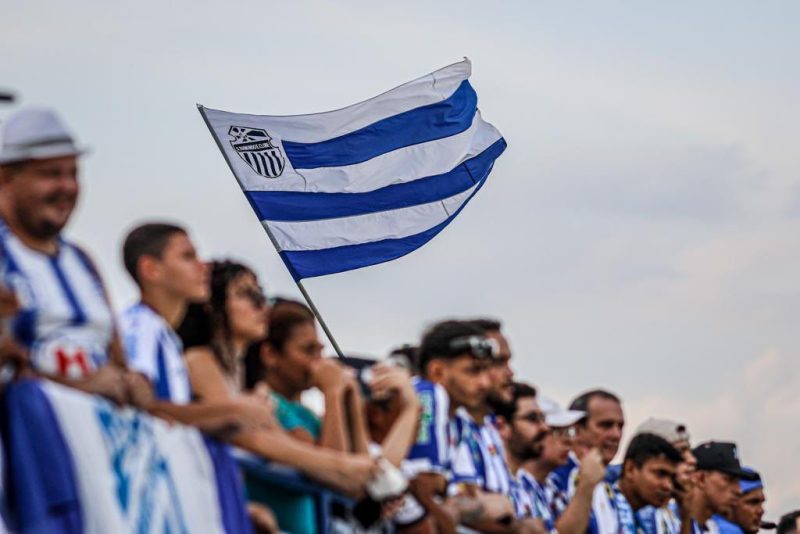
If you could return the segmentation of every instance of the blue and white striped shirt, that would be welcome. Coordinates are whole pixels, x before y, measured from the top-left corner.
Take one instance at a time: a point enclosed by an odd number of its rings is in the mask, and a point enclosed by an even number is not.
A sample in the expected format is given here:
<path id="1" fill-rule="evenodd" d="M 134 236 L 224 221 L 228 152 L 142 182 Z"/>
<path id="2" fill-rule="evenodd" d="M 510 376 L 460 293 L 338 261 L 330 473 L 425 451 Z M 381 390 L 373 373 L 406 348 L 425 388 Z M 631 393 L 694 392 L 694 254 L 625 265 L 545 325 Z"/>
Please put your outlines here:
<path id="1" fill-rule="evenodd" d="M 91 374 L 108 361 L 108 348 L 114 336 L 113 314 L 109 306 L 100 277 L 86 254 L 72 243 L 59 238 L 57 254 L 51 256 L 29 248 L 14 235 L 4 222 L 0 220 L 0 275 L 3 285 L 13 291 L 17 296 L 21 309 L 10 321 L 10 329 L 18 343 L 28 349 L 31 366 L 40 372 L 70 378 L 81 378 Z"/>
<path id="2" fill-rule="evenodd" d="M 185 404 L 191 401 L 191 389 L 186 366 L 183 357 L 183 350 L 181 340 L 167 322 L 150 307 L 141 302 L 124 311 L 120 317 L 120 326 L 129 367 L 133 370 L 141 373 L 149 379 L 153 386 L 157 399 L 178 404 Z"/>

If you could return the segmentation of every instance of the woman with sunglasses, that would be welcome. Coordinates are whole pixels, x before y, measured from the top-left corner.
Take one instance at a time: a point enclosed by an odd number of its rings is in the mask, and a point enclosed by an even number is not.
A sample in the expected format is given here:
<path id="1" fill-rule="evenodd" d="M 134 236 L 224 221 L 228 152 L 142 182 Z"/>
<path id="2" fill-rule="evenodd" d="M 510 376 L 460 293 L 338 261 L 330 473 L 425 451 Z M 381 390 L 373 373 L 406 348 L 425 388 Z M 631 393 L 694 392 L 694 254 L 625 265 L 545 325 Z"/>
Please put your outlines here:
<path id="1" fill-rule="evenodd" d="M 231 261 L 216 261 L 209 264 L 211 289 L 209 302 L 191 306 L 178 332 L 183 340 L 193 395 L 201 401 L 229 398 L 244 391 L 244 367 L 243 360 L 249 346 L 263 339 L 268 331 L 269 308 L 254 271 L 245 266 Z M 283 430 L 277 421 L 273 428 L 253 432 L 240 432 L 232 441 L 240 447 L 271 460 L 291 466 L 322 482 L 349 493 L 359 493 L 376 470 L 375 462 L 366 455 L 354 455 L 321 448 L 296 439 Z"/>

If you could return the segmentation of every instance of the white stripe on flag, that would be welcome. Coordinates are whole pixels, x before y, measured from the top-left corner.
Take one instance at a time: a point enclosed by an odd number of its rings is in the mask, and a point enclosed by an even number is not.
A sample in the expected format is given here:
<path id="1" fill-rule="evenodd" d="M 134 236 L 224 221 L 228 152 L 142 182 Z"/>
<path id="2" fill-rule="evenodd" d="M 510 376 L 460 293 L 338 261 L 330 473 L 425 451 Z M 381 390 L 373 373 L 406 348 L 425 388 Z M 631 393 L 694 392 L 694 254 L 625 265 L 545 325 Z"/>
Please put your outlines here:
<path id="1" fill-rule="evenodd" d="M 470 127 L 459 134 L 428 142 L 413 145 L 382 154 L 362 163 L 338 167 L 325 167 L 303 170 L 302 174 L 308 181 L 308 192 L 335 192 L 356 193 L 367 192 L 391 185 L 411 182 L 415 180 L 449 172 L 462 162 L 479 154 L 503 136 L 490 124 L 482 120 L 477 112 Z"/>
<path id="2" fill-rule="evenodd" d="M 403 208 L 350 217 L 296 222 L 270 221 L 261 221 L 272 233 L 278 247 L 282 251 L 316 250 L 407 237 L 423 232 L 443 222 L 459 208 L 470 196 L 479 184 L 458 194 L 439 201 Z"/>

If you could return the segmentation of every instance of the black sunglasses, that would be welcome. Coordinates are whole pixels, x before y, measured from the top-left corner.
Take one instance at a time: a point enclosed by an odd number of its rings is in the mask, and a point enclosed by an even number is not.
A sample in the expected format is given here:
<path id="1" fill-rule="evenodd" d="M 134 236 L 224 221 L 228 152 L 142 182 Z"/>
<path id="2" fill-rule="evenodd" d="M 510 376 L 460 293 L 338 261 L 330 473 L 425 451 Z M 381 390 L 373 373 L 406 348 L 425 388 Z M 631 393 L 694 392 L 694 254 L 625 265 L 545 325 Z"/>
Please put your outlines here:
<path id="1" fill-rule="evenodd" d="M 522 420 L 535 424 L 544 422 L 545 418 L 544 414 L 540 412 L 529 412 L 529 413 L 516 416 L 516 418 Z"/>
<path id="2" fill-rule="evenodd" d="M 455 355 L 467 352 L 480 359 L 491 359 L 497 354 L 498 350 L 497 344 L 495 340 L 487 338 L 483 336 L 475 335 L 455 338 L 450 341 L 449 348 L 451 354 Z"/>

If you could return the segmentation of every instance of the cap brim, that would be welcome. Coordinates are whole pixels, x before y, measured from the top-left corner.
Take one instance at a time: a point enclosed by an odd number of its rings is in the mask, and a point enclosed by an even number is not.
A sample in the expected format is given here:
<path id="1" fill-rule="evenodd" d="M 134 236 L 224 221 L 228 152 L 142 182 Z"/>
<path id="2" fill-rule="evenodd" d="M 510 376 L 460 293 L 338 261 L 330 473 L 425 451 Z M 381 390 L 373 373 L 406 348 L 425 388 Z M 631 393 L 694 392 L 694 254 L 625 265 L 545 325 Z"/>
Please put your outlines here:
<path id="1" fill-rule="evenodd" d="M 60 145 L 40 147 L 33 149 L 4 155 L 0 154 L 0 165 L 33 160 L 40 160 L 70 156 L 79 156 L 84 155 L 90 151 L 85 147 L 77 147 L 71 145 Z"/>
<path id="2" fill-rule="evenodd" d="M 545 415 L 545 421 L 548 426 L 559 428 L 572 426 L 585 417 L 585 412 L 574 410 L 565 410 L 562 411 Z"/>
<path id="3" fill-rule="evenodd" d="M 755 473 L 749 472 L 742 469 L 731 468 L 729 469 L 718 469 L 722 472 L 736 477 L 741 480 L 748 481 L 755 481 L 759 479 L 759 476 Z"/>

